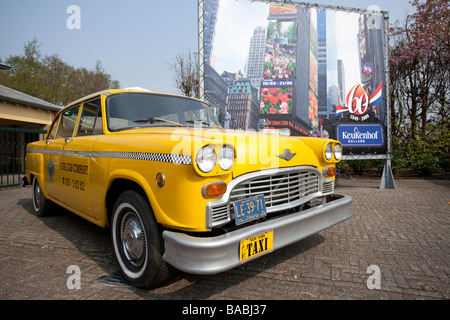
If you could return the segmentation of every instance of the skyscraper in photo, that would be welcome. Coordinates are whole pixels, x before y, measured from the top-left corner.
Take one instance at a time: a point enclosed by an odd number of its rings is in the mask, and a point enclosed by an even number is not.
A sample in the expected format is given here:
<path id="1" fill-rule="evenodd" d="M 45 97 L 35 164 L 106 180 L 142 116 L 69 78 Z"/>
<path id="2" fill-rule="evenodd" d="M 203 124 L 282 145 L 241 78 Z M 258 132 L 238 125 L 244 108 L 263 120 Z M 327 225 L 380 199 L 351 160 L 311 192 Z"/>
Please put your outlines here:
<path id="1" fill-rule="evenodd" d="M 263 79 L 265 52 L 266 28 L 259 26 L 254 29 L 253 35 L 250 40 L 249 51 L 247 59 L 245 72 L 250 80 L 253 87 L 259 91 L 261 83 Z"/>
<path id="2" fill-rule="evenodd" d="M 318 83 L 319 81 L 318 90 L 319 117 L 324 118 L 330 118 L 330 114 L 332 117 L 334 106 L 339 105 L 339 95 L 337 53 L 336 20 L 336 15 L 334 11 L 321 9 L 317 13 L 318 50 Z"/>
<path id="3" fill-rule="evenodd" d="M 204 29 L 204 50 L 203 54 L 205 60 L 211 62 L 211 56 L 212 48 L 214 41 L 215 32 L 217 21 L 217 15 L 219 7 L 219 0 L 209 0 L 204 2 L 204 15 L 203 19 Z"/>
<path id="4" fill-rule="evenodd" d="M 385 66 L 384 38 L 385 22 L 381 16 L 364 14 L 359 17 L 359 32 L 358 37 L 359 51 L 359 55 L 361 71 L 360 75 L 362 83 L 366 91 L 370 94 L 383 82 L 385 87 L 385 77 L 386 73 Z M 386 111 L 386 104 L 384 98 L 381 103 L 377 105 L 373 108 L 376 117 L 381 120 L 382 123 L 385 123 Z"/>

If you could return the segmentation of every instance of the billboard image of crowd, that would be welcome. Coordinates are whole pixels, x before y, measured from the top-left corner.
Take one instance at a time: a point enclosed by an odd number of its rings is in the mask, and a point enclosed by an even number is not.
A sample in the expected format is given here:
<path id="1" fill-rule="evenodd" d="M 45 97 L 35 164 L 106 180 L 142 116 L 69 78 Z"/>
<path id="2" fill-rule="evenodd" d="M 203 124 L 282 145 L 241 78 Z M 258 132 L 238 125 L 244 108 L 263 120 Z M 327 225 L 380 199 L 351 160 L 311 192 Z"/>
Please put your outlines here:
<path id="1" fill-rule="evenodd" d="M 352 12 L 335 7 L 328 8 L 292 2 L 286 4 L 275 1 L 225 0 L 204 0 L 203 26 L 204 30 L 204 100 L 215 106 L 224 129 L 251 130 L 296 136 L 311 136 L 337 139 L 344 145 L 344 154 L 385 154 L 387 150 L 387 117 L 385 46 L 385 33 L 386 23 L 382 14 L 361 10 Z"/>

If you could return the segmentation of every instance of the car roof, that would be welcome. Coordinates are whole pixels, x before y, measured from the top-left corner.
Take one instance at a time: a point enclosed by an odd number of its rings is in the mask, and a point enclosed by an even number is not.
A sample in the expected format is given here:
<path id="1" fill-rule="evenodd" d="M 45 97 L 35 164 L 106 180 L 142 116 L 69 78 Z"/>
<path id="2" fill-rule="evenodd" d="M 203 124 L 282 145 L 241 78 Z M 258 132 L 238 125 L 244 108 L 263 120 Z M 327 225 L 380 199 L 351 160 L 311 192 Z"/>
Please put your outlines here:
<path id="1" fill-rule="evenodd" d="M 106 96 L 113 94 L 130 92 L 135 93 L 150 93 L 159 95 L 163 95 L 172 96 L 191 99 L 201 101 L 201 100 L 192 97 L 184 96 L 176 94 L 172 94 L 156 92 L 144 89 L 106 89 L 108 90 L 104 90 L 93 93 L 76 100 L 68 104 L 64 107 L 63 107 L 61 111 L 62 111 L 68 107 L 72 106 L 79 103 L 101 95 L 108 95 Z"/>

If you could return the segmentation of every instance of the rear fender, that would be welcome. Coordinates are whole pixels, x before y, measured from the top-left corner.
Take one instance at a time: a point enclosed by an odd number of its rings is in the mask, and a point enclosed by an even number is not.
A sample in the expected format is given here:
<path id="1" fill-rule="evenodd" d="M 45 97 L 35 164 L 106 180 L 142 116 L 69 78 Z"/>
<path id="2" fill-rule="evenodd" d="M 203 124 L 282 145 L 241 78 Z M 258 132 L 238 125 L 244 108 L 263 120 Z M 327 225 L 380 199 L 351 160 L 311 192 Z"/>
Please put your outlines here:
<path id="1" fill-rule="evenodd" d="M 46 172 L 44 168 L 44 161 L 43 154 L 37 153 L 27 153 L 26 160 L 26 172 L 24 177 L 23 186 L 31 185 L 34 177 L 38 179 L 42 191 L 45 197 L 48 199 L 50 198 L 45 183 L 45 176 Z"/>

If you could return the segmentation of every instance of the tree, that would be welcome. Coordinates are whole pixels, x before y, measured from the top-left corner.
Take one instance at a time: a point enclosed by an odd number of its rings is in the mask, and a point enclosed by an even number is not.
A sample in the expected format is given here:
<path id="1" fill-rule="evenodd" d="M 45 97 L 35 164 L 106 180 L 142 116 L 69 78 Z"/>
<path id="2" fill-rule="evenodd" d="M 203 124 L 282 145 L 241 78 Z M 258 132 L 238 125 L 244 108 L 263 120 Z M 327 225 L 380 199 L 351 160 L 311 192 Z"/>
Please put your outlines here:
<path id="1" fill-rule="evenodd" d="M 12 67 L 8 73 L 0 73 L 0 83 L 17 90 L 35 96 L 38 94 L 43 85 L 40 75 L 43 71 L 43 66 L 41 62 L 42 57 L 39 51 L 39 46 L 36 40 L 34 40 L 25 45 L 24 56 L 11 56 L 6 60 L 6 64 Z"/>
<path id="2" fill-rule="evenodd" d="M 110 88 L 118 88 L 119 86 L 118 81 L 112 81 L 110 75 L 105 73 L 100 61 L 96 61 L 95 71 L 90 71 L 85 68 L 80 68 L 73 70 L 70 74 L 69 80 L 73 87 L 73 92 L 75 96 L 81 97 L 86 95 L 86 92 L 91 93 L 102 90 Z"/>
<path id="3" fill-rule="evenodd" d="M 189 50 L 188 52 L 179 53 L 176 57 L 174 63 L 170 65 L 171 68 L 174 73 L 174 78 L 176 87 L 183 95 L 191 97 L 199 98 L 199 63 L 197 57 L 197 55 Z"/>
<path id="4" fill-rule="evenodd" d="M 449 131 L 450 123 L 449 95 L 450 61 L 450 51 L 449 44 L 450 24 L 448 19 L 450 12 L 448 1 L 428 0 L 424 3 L 415 0 L 411 2 L 417 11 L 413 14 L 408 16 L 404 24 L 395 26 L 390 29 L 394 42 L 391 49 L 390 71 L 391 79 L 391 114 L 394 143 L 401 145 L 406 145 L 406 150 L 423 149 L 434 150 L 432 154 L 447 154 L 447 160 L 450 153 Z"/>
<path id="5" fill-rule="evenodd" d="M 67 64 L 57 55 L 43 56 L 40 51 L 40 46 L 37 40 L 33 39 L 24 46 L 24 55 L 20 56 L 11 56 L 6 59 L 5 63 L 13 68 L 9 72 L 0 72 L 0 83 L 3 85 L 57 105 L 65 105 L 77 99 L 89 94 L 106 89 L 119 87 L 119 82 L 115 80 L 111 80 L 111 76 L 104 71 L 100 61 L 96 61 L 95 70 L 90 71 L 85 68 L 75 68 Z"/>

